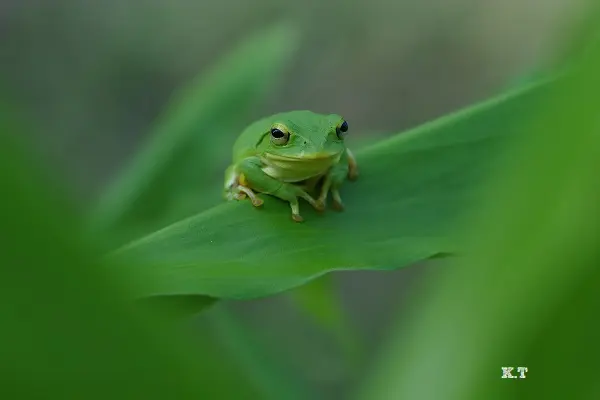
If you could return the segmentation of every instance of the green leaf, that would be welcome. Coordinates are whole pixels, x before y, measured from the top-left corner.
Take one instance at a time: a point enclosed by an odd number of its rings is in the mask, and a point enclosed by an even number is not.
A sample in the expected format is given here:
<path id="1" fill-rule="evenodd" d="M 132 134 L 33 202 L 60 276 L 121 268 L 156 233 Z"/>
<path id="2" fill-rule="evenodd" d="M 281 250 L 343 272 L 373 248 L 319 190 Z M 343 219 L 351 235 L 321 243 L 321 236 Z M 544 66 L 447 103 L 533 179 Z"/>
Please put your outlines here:
<path id="1" fill-rule="evenodd" d="M 128 166 L 106 190 L 91 218 L 91 224 L 93 231 L 113 238 L 112 243 L 118 245 L 128 241 L 137 236 L 149 233 L 165 225 L 194 214 L 219 201 L 222 193 L 221 183 L 226 165 L 221 165 L 251 108 L 271 89 L 298 45 L 298 37 L 294 28 L 287 23 L 275 26 L 251 36 L 213 67 L 212 71 L 199 77 L 175 96 L 166 111 L 156 123 L 149 140 Z"/>
<path id="2" fill-rule="evenodd" d="M 329 211 L 320 216 L 304 203 L 300 207 L 306 222 L 300 224 L 292 222 L 288 204 L 266 196 L 263 209 L 254 209 L 249 202 L 233 202 L 220 204 L 204 212 L 169 226 L 125 246 L 111 255 L 127 262 L 128 268 L 122 272 L 130 275 L 137 285 L 137 294 L 141 297 L 157 295 L 207 295 L 220 298 L 246 299 L 267 296 L 299 286 L 314 278 L 335 270 L 356 269 L 393 269 L 403 267 L 424 259 L 456 250 L 452 229 L 465 210 L 471 207 L 481 182 L 494 164 L 494 158 L 510 139 L 522 133 L 521 118 L 527 117 L 548 92 L 551 83 L 544 83 L 507 94 L 441 119 L 356 152 L 361 175 L 357 182 L 346 184 L 341 191 L 347 207 L 344 213 Z"/>
<path id="3" fill-rule="evenodd" d="M 0 200 L 0 291 L 0 351 L 2 383 L 0 387 L 0 399 L 200 399 L 223 398 L 265 398 L 265 393 L 257 383 L 242 373 L 234 362 L 223 357 L 218 338 L 207 331 L 196 332 L 193 339 L 162 319 L 133 306 L 126 284 L 109 272 L 112 267 L 98 263 L 98 255 L 82 239 L 82 224 L 73 214 L 65 198 L 36 164 L 37 158 L 27 153 L 19 140 L 24 138 L 23 129 L 15 123 L 8 123 L 4 109 L 0 109 L 0 185 L 5 191 Z"/>
<path id="4" fill-rule="evenodd" d="M 465 399 L 598 398 L 598 365 L 600 328 L 596 322 L 600 301 L 598 286 L 600 279 L 600 216 L 598 182 L 600 166 L 600 79 L 600 41 L 596 41 L 582 63 L 575 66 L 571 74 L 558 84 L 528 121 L 522 121 L 522 137 L 504 158 L 504 169 L 499 171 L 488 192 L 484 193 L 482 205 L 474 211 L 465 235 L 466 255 L 429 278 L 427 287 L 413 303 L 421 306 L 414 309 L 410 319 L 403 318 L 387 346 L 383 348 L 380 360 L 358 398 L 372 400 L 400 398 L 461 400 Z M 503 379 L 502 367 L 514 367 L 513 375 L 520 376 L 517 367 L 527 367 L 526 378 Z"/>

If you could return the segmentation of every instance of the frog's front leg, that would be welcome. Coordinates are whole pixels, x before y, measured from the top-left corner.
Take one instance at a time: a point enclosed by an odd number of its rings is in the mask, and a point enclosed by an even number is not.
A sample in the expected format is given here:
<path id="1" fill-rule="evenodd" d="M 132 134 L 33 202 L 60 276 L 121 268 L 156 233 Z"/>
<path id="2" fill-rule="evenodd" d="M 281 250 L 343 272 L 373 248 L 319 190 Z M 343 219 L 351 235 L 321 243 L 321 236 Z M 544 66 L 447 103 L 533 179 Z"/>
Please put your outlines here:
<path id="1" fill-rule="evenodd" d="M 263 204 L 263 200 L 258 197 L 247 185 L 243 178 L 237 170 L 236 165 L 232 165 L 226 170 L 225 177 L 224 197 L 228 200 L 242 200 L 248 197 L 251 199 L 253 206 L 259 207 Z"/>
<path id="2" fill-rule="evenodd" d="M 325 208 L 328 193 L 331 192 L 333 199 L 332 205 L 335 210 L 342 211 L 344 207 L 339 192 L 339 188 L 347 178 L 349 169 L 347 164 L 335 164 L 330 170 L 325 177 L 317 202 L 321 208 Z"/>
<path id="3" fill-rule="evenodd" d="M 328 172 L 323 181 L 317 203 L 324 208 L 327 200 L 328 193 L 331 192 L 333 199 L 332 207 L 340 212 L 345 208 L 340 196 L 339 189 L 346 179 L 354 182 L 358 177 L 358 167 L 353 155 L 349 150 L 346 150 L 346 161 L 334 165 Z"/>
<path id="4" fill-rule="evenodd" d="M 358 172 L 358 168 L 356 160 L 352 152 L 348 149 L 346 149 L 346 156 L 348 164 L 347 176 L 350 181 L 356 181 L 358 178 L 359 173 Z"/>
<path id="5" fill-rule="evenodd" d="M 292 217 L 297 223 L 303 220 L 299 212 L 299 206 L 298 197 L 303 198 L 319 211 L 321 209 L 319 205 L 308 193 L 298 186 L 293 184 L 280 181 L 266 174 L 263 170 L 263 166 L 259 157 L 250 157 L 243 160 L 235 167 L 239 174 L 239 181 L 243 182 L 243 186 L 263 193 L 272 195 L 281 199 L 289 202 L 292 212 Z"/>

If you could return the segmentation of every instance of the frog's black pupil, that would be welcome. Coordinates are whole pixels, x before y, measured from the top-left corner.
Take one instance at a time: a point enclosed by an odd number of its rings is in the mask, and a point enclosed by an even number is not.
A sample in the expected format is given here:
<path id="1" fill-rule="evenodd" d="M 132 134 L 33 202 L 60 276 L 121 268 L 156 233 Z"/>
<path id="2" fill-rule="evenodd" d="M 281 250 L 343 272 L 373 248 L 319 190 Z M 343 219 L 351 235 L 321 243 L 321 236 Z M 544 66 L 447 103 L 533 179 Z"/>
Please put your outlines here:
<path id="1" fill-rule="evenodd" d="M 340 127 L 340 129 L 343 133 L 344 132 L 348 131 L 348 124 L 345 120 Z"/>
<path id="2" fill-rule="evenodd" d="M 284 136 L 284 134 L 281 130 L 274 128 L 271 131 L 272 136 L 277 139 L 285 137 Z"/>

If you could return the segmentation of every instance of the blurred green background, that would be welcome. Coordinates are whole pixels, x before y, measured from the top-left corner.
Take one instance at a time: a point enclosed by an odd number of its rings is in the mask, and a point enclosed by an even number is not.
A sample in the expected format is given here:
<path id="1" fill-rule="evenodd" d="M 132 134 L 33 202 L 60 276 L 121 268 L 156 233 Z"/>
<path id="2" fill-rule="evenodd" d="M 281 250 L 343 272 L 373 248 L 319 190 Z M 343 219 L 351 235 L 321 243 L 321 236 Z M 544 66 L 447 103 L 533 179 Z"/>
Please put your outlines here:
<path id="1" fill-rule="evenodd" d="M 298 2 L 222 0 L 218 2 L 168 1 L 64 1 L 5 0 L 0 7 L 0 25 L 3 38 L 1 71 L 7 90 L 34 127 L 30 138 L 41 156 L 40 164 L 53 166 L 82 210 L 87 210 L 141 144 L 174 92 L 202 73 L 248 35 L 267 26 L 282 23 L 299 27 L 303 42 L 274 90 L 258 100 L 239 121 L 232 121 L 231 143 L 245 124 L 270 113 L 291 109 L 306 109 L 343 114 L 351 125 L 352 141 L 367 143 L 412 127 L 487 98 L 541 74 L 564 61 L 564 29 L 582 19 L 584 0 L 428 1 L 316 1 Z M 236 353 L 244 360 L 240 347 L 253 347 L 249 337 L 255 336 L 259 347 L 270 348 L 305 386 L 321 394 L 323 398 L 346 398 L 355 388 L 354 375 L 348 373 L 340 348 L 332 344 L 335 338 L 292 304 L 287 294 L 264 299 L 220 304 L 193 320 L 198 330 L 215 329 L 228 354 Z M 333 275 L 343 307 L 365 346 L 367 365 L 380 348 L 392 323 L 396 324 L 421 286 L 423 274 L 440 266 L 436 263 L 386 273 L 354 272 Z M 230 162 L 227 153 L 219 162 L 223 168 Z"/>
<path id="2" fill-rule="evenodd" d="M 44 126 L 36 142 L 50 162 L 57 163 L 72 183 L 72 192 L 84 200 L 93 199 L 132 154 L 168 101 L 171 93 L 205 70 L 251 32 L 286 20 L 302 29 L 302 43 L 280 85 L 265 99 L 260 99 L 246 122 L 280 110 L 304 108 L 342 113 L 351 123 L 353 135 L 362 133 L 376 135 L 400 131 L 491 96 L 519 79 L 556 63 L 565 27 L 581 18 L 583 0 L 560 0 L 488 1 L 459 0 L 343 2 L 338 0 L 299 2 L 223 0 L 198 2 L 186 0 L 168 2 L 149 0 L 139 2 L 110 0 L 104 2 L 9 0 L 2 4 L 3 54 L 2 73 Z"/>

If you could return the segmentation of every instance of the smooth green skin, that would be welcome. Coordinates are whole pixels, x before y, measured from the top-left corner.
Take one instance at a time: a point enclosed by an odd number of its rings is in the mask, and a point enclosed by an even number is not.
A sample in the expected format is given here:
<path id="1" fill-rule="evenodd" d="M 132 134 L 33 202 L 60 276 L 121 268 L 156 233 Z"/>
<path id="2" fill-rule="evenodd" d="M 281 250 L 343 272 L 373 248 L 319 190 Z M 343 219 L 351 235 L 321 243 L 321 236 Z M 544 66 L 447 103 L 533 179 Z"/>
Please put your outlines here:
<path id="1" fill-rule="evenodd" d="M 303 110 L 280 113 L 264 118 L 248 126 L 237 139 L 233 147 L 233 164 L 228 167 L 225 174 L 224 196 L 228 200 L 241 200 L 249 197 L 256 208 L 264 203 L 254 192 L 265 193 L 289 202 L 292 210 L 292 218 L 298 222 L 303 220 L 299 213 L 299 205 L 298 198 L 303 198 L 320 212 L 325 209 L 328 192 L 332 194 L 334 210 L 343 210 L 343 204 L 339 192 L 340 187 L 346 179 L 355 180 L 358 175 L 355 159 L 344 143 L 345 133 L 339 129 L 345 121 L 340 115 L 332 114 L 326 115 Z M 276 138 L 271 134 L 274 127 L 285 134 L 284 138 Z M 312 196 L 318 187 L 320 193 L 316 199 Z"/>

